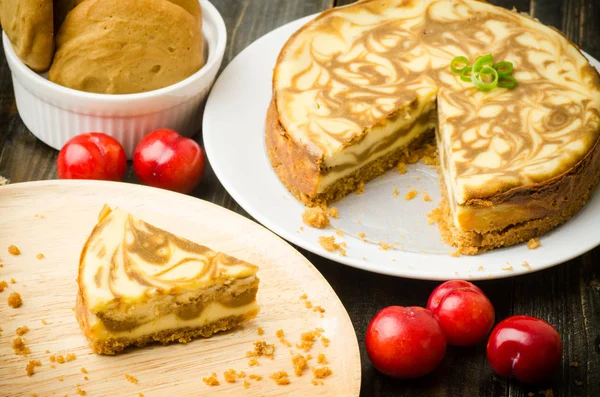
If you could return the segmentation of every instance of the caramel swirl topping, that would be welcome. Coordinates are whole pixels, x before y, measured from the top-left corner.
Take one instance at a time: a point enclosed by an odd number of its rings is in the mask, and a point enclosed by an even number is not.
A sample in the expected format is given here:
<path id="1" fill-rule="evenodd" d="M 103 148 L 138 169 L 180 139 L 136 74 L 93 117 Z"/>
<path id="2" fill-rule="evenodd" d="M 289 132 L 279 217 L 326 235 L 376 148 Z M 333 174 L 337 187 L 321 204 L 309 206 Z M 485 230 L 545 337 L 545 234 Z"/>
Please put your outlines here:
<path id="1" fill-rule="evenodd" d="M 194 243 L 151 225 L 119 209 L 115 209 L 103 218 L 92 233 L 82 253 L 82 268 L 79 275 L 87 278 L 90 282 L 85 284 L 95 291 L 88 291 L 88 297 L 96 297 L 99 302 L 108 302 L 115 299 L 133 299 L 155 291 L 167 293 L 182 293 L 200 287 L 226 281 L 234 277 L 245 277 L 254 275 L 258 267 Z"/>

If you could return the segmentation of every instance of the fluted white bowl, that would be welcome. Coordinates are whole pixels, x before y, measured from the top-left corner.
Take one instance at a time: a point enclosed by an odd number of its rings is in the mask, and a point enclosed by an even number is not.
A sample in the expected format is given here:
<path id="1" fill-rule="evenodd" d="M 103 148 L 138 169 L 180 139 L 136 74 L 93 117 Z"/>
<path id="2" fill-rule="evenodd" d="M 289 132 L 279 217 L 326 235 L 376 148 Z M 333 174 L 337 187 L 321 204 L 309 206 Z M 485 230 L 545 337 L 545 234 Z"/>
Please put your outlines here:
<path id="1" fill-rule="evenodd" d="M 203 34 L 208 54 L 206 64 L 198 71 L 186 79 L 168 87 L 143 93 L 118 95 L 89 93 L 64 87 L 49 81 L 44 74 L 35 73 L 24 64 L 16 55 L 6 34 L 2 34 L 3 46 L 12 77 L 14 93 L 19 114 L 24 123 L 31 132 L 43 142 L 58 150 L 71 138 L 84 132 L 103 132 L 116 138 L 123 146 L 128 158 L 131 158 L 136 145 L 147 133 L 160 128 L 171 128 L 186 136 L 191 136 L 199 130 L 201 125 L 201 111 L 221 65 L 226 45 L 227 35 L 224 21 L 215 7 L 207 0 L 199 0 L 203 13 Z"/>

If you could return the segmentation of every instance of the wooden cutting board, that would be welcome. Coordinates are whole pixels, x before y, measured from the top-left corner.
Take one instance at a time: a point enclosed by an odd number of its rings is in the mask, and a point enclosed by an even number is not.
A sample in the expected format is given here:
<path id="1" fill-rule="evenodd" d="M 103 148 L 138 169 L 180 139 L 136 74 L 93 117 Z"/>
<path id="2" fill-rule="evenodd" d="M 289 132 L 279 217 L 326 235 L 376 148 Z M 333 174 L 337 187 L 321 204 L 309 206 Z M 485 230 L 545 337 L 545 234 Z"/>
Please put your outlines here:
<path id="1" fill-rule="evenodd" d="M 0 280 L 6 280 L 9 286 L 0 295 L 0 395 L 5 396 L 65 396 L 76 396 L 84 392 L 89 396 L 192 396 L 358 396 L 360 387 L 360 359 L 357 339 L 347 312 L 327 282 L 307 260 L 287 243 L 263 227 L 228 210 L 192 197 L 152 188 L 121 183 L 85 181 L 47 181 L 11 185 L 0 188 Z M 97 215 L 104 203 L 124 209 L 152 224 L 194 241 L 258 265 L 261 281 L 258 296 L 261 311 L 257 318 L 240 329 L 184 345 L 154 346 L 130 350 L 125 354 L 114 356 L 100 356 L 92 353 L 78 325 L 73 310 L 77 289 L 76 278 L 80 250 L 96 221 Z M 259 366 L 250 366 L 246 354 L 259 339 L 275 345 L 275 359 L 259 358 Z M 331 340 L 327 347 L 318 339 L 308 353 L 296 347 L 302 333 L 322 327 L 324 336 Z M 319 385 L 314 385 L 312 369 L 323 367 L 316 362 L 319 353 L 324 353 L 332 373 Z M 16 355 L 12 347 L 17 327 L 28 326 L 30 330 L 22 337 L 31 352 L 26 356 Z M 222 374 L 229 369 L 262 376 L 260 381 L 248 379 L 250 385 L 245 389 L 243 378 L 228 384 Z M 312 354 L 308 367 L 300 377 L 294 374 L 291 353 Z M 12 291 L 22 295 L 23 305 L 17 309 L 9 307 L 7 300 Z M 287 371 L 290 385 L 279 385 L 269 376 L 278 371 Z M 74 354 L 77 359 L 60 364 L 50 362 L 50 356 Z M 26 376 L 26 366 L 30 360 L 39 360 L 42 365 L 36 368 L 33 376 Z M 300 298 L 305 293 L 309 301 L 326 309 L 322 314 L 306 307 L 306 301 Z M 281 343 L 275 335 L 280 328 L 285 332 L 285 338 L 293 344 L 292 349 Z M 202 380 L 215 372 L 220 386 L 209 386 Z M 18 257 L 8 253 L 8 245 L 16 245 L 22 253 Z M 126 374 L 137 379 L 137 384 L 127 379 Z M 258 336 L 258 327 L 264 329 L 264 335 Z"/>

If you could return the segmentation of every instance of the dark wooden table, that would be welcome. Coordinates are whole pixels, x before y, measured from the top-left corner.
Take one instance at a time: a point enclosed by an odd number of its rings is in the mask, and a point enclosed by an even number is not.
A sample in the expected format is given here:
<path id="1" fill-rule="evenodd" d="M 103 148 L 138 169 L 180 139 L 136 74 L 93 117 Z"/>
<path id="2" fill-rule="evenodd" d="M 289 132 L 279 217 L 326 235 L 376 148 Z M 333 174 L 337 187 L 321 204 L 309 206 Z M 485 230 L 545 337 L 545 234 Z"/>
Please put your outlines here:
<path id="1" fill-rule="evenodd" d="M 378 310 L 390 305 L 423 305 L 436 283 L 403 279 L 373 274 L 341 265 L 300 250 L 323 274 L 334 288 L 350 315 L 360 343 L 362 364 L 362 396 L 527 396 L 550 395 L 550 389 L 554 396 L 600 396 L 600 247 L 580 257 L 547 270 L 514 278 L 487 281 L 478 283 L 494 303 L 498 321 L 516 313 L 541 317 L 555 326 L 563 337 L 564 350 L 562 365 L 551 383 L 544 387 L 530 387 L 499 378 L 493 374 L 486 361 L 484 343 L 474 348 L 450 348 L 442 364 L 433 374 L 415 381 L 399 381 L 382 376 L 371 366 L 364 348 L 364 334 L 369 321 Z M 12 90 L 10 73 L 2 52 L 0 63 L 0 173 L 13 183 L 56 178 L 55 164 L 57 152 L 36 139 L 26 128 L 18 115 Z M 224 65 L 254 40 L 281 25 L 306 15 L 351 2 L 346 0 L 211 0 L 218 8 L 226 22 L 229 38 Z M 600 0 L 491 0 L 495 4 L 527 12 L 562 31 L 585 51 L 600 60 Z M 209 167 L 203 182 L 192 195 L 220 205 L 249 217 L 226 192 Z M 125 181 L 136 182 L 130 166 Z"/>

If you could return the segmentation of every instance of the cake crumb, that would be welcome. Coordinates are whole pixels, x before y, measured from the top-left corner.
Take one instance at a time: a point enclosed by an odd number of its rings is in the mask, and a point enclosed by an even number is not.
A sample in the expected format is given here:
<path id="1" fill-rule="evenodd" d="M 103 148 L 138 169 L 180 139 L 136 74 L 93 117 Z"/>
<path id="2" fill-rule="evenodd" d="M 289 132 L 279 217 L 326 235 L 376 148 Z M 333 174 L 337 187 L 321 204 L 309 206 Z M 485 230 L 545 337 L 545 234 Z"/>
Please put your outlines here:
<path id="1" fill-rule="evenodd" d="M 367 235 L 363 232 L 359 232 L 358 235 L 358 237 L 364 240 L 366 236 Z"/>
<path id="2" fill-rule="evenodd" d="M 21 296 L 18 292 L 14 292 L 12 293 L 11 293 L 8 299 L 8 305 L 13 308 L 17 308 L 21 306 L 22 306 L 22 300 Z"/>
<path id="3" fill-rule="evenodd" d="M 24 325 L 26 326 L 19 327 L 16 329 L 16 333 L 18 336 L 22 336 L 29 331 L 29 330 L 28 326 Z"/>
<path id="4" fill-rule="evenodd" d="M 314 306 L 313 309 L 314 312 L 323 313 L 325 313 L 325 309 L 318 305 L 316 306 Z"/>
<path id="5" fill-rule="evenodd" d="M 526 262 L 525 260 L 521 266 L 527 269 L 527 270 L 531 270 L 531 267 L 527 261 Z"/>
<path id="6" fill-rule="evenodd" d="M 314 331 L 307 331 L 309 332 L 302 333 L 301 336 L 301 341 L 295 346 L 299 349 L 301 349 L 307 352 L 311 349 L 318 334 Z"/>
<path id="7" fill-rule="evenodd" d="M 56 362 L 56 357 L 55 355 L 51 355 L 50 357 L 49 355 L 49 361 L 52 363 Z"/>
<path id="8" fill-rule="evenodd" d="M 335 219 L 338 219 L 339 217 L 339 212 L 337 208 L 335 207 L 330 207 L 332 208 L 328 209 L 328 212 L 327 212 L 329 216 Z"/>
<path id="9" fill-rule="evenodd" d="M 301 300 L 303 300 L 307 299 L 307 294 L 305 293 L 303 293 L 300 297 Z"/>
<path id="10" fill-rule="evenodd" d="M 209 386 L 217 386 L 220 384 L 217 378 L 217 377 L 216 373 L 212 373 L 209 377 L 205 378 L 202 378 L 202 381 Z"/>
<path id="11" fill-rule="evenodd" d="M 330 343 L 330 341 L 327 337 L 323 336 L 321 337 L 321 341 L 324 347 L 328 347 Z"/>
<path id="12" fill-rule="evenodd" d="M 46 320 L 47 319 L 42 319 L 41 322 L 43 325 L 48 325 L 48 324 Z"/>
<path id="13" fill-rule="evenodd" d="M 507 271 L 512 271 L 514 270 L 512 265 L 508 265 L 510 266 L 504 267 L 503 266 L 502 270 Z"/>
<path id="14" fill-rule="evenodd" d="M 21 253 L 20 249 L 16 246 L 14 245 L 10 245 L 8 248 L 9 255 L 10 254 L 14 256 L 17 256 L 21 254 Z"/>
<path id="15" fill-rule="evenodd" d="M 57 378 L 59 382 L 63 382 L 64 381 L 64 377 L 62 376 L 60 376 Z"/>
<path id="16" fill-rule="evenodd" d="M 409 201 L 415 198 L 417 195 L 418 194 L 416 190 L 413 189 L 406 193 L 406 195 L 404 197 L 405 200 L 408 201 Z"/>
<path id="17" fill-rule="evenodd" d="M 139 392 L 138 395 L 138 397 L 145 397 L 143 393 Z"/>
<path id="18" fill-rule="evenodd" d="M 290 383 L 287 372 L 285 371 L 279 371 L 274 373 L 269 377 L 274 380 L 275 380 L 276 384 L 279 385 L 287 385 Z"/>
<path id="19" fill-rule="evenodd" d="M 331 369 L 326 366 L 324 366 L 320 368 L 314 368 L 312 369 L 314 377 L 317 379 L 323 379 L 331 375 L 332 373 Z"/>
<path id="20" fill-rule="evenodd" d="M 279 329 L 276 333 L 276 337 L 279 339 L 280 343 L 284 344 L 285 346 L 290 347 L 292 346 L 292 344 L 284 338 L 284 333 L 283 329 Z"/>
<path id="21" fill-rule="evenodd" d="M 380 246 L 382 250 L 388 250 L 390 249 L 390 245 L 388 243 L 381 241 L 379 242 L 379 246 Z"/>
<path id="22" fill-rule="evenodd" d="M 422 196 L 423 200 L 423 201 L 427 202 L 431 202 L 432 200 L 430 196 L 429 196 L 427 192 L 424 192 Z"/>
<path id="23" fill-rule="evenodd" d="M 46 349 L 45 352 L 47 354 L 51 353 L 50 352 L 50 350 Z"/>
<path id="24" fill-rule="evenodd" d="M 257 330 L 258 335 L 260 336 L 264 335 L 264 329 L 260 327 L 258 327 Z"/>
<path id="25" fill-rule="evenodd" d="M 262 380 L 264 378 L 260 375 L 254 374 L 250 374 L 249 377 L 249 379 L 252 379 L 258 381 Z"/>
<path id="26" fill-rule="evenodd" d="M 339 248 L 339 245 L 335 243 L 335 237 L 333 236 L 325 237 L 327 236 L 320 236 L 318 240 L 319 244 L 326 250 L 330 252 L 332 252 Z"/>
<path id="27" fill-rule="evenodd" d="M 320 207 L 309 207 L 303 212 L 302 217 L 303 222 L 309 226 L 314 228 L 323 229 L 330 225 L 330 221 L 328 215 L 327 210 Z"/>
<path id="28" fill-rule="evenodd" d="M 87 374 L 89 373 L 85 367 L 83 367 L 82 366 L 81 371 L 83 374 Z"/>
<path id="29" fill-rule="evenodd" d="M 68 362 L 72 361 L 76 359 L 76 355 L 72 353 L 70 353 L 66 355 L 65 360 L 67 362 Z"/>
<path id="30" fill-rule="evenodd" d="M 134 384 L 138 384 L 138 382 L 139 382 L 137 378 L 131 375 L 127 374 L 125 376 L 126 380 Z"/>
<path id="31" fill-rule="evenodd" d="M 38 253 L 36 256 L 37 259 L 40 260 L 45 258 L 44 254 L 42 253 Z"/>
<path id="32" fill-rule="evenodd" d="M 11 278 L 10 281 L 11 284 L 16 284 L 17 283 L 15 279 L 13 278 Z"/>
<path id="33" fill-rule="evenodd" d="M 541 242 L 536 238 L 531 238 L 527 243 L 527 247 L 531 250 L 536 249 L 541 246 Z"/>
<path id="34" fill-rule="evenodd" d="M 88 376 L 84 376 L 84 380 L 88 381 L 89 380 Z"/>
<path id="35" fill-rule="evenodd" d="M 24 340 L 20 337 L 18 337 L 14 339 L 12 343 L 12 347 L 16 355 L 20 355 L 25 356 L 30 353 L 30 349 L 25 345 Z"/>
<path id="36" fill-rule="evenodd" d="M 76 390 L 76 393 L 79 395 L 83 396 L 87 395 L 87 392 L 84 390 L 78 387 Z"/>
<path id="37" fill-rule="evenodd" d="M 320 380 L 314 379 L 313 379 L 311 383 L 316 386 L 323 385 L 324 385 L 324 382 Z"/>
<path id="38" fill-rule="evenodd" d="M 337 235 L 341 237 L 345 236 L 344 235 L 344 234 L 343 230 L 339 229 L 337 229 L 336 232 Z"/>
<path id="39" fill-rule="evenodd" d="M 9 287 L 8 286 L 8 283 L 6 281 L 2 280 L 1 282 L 0 280 L 0 292 L 3 292 L 5 288 Z"/>
<path id="40" fill-rule="evenodd" d="M 301 376 L 304 370 L 308 367 L 307 363 L 307 359 L 302 355 L 298 354 L 292 357 L 292 362 L 294 369 L 295 375 L 297 376 Z"/>
<path id="41" fill-rule="evenodd" d="M 249 380 L 244 380 L 244 381 L 243 385 L 245 389 L 248 389 L 250 385 L 251 384 L 247 381 Z"/>
<path id="42" fill-rule="evenodd" d="M 272 344 L 268 344 L 264 341 L 258 341 L 254 343 L 254 351 L 248 351 L 245 356 L 249 358 L 252 357 L 258 357 L 265 356 L 271 359 L 274 359 L 274 354 L 275 346 Z"/>
<path id="43" fill-rule="evenodd" d="M 460 249 L 456 249 L 456 250 L 450 253 L 450 256 L 455 257 L 459 257 L 461 256 L 461 252 Z"/>
<path id="44" fill-rule="evenodd" d="M 40 361 L 38 360 L 30 360 L 27 365 L 26 368 L 26 370 L 27 376 L 31 377 L 34 373 L 35 375 L 35 367 L 38 367 L 42 365 Z"/>
<path id="45" fill-rule="evenodd" d="M 394 197 L 398 197 L 399 193 L 399 191 L 396 187 L 393 191 L 393 195 Z"/>
<path id="46" fill-rule="evenodd" d="M 229 383 L 235 383 L 238 377 L 237 371 L 234 370 L 234 369 L 230 369 L 226 371 L 225 370 L 224 375 L 225 381 Z"/>
<path id="47" fill-rule="evenodd" d="M 482 271 L 484 271 L 484 267 L 480 265 L 477 269 L 477 270 L 481 272 Z"/>
<path id="48" fill-rule="evenodd" d="M 319 364 L 327 364 L 328 362 L 324 353 L 320 353 L 318 356 L 317 361 Z"/>
<path id="49" fill-rule="evenodd" d="M 356 194 L 359 195 L 363 193 L 364 192 L 365 184 L 363 181 L 360 181 L 357 186 L 356 190 Z"/>
<path id="50" fill-rule="evenodd" d="M 248 364 L 250 367 L 255 366 L 259 365 L 258 364 L 258 362 L 257 358 L 254 357 L 249 360 Z"/>
<path id="51" fill-rule="evenodd" d="M 311 309 L 313 307 L 312 302 L 307 300 L 305 303 L 305 307 L 308 309 Z"/>
<path id="52" fill-rule="evenodd" d="M 56 362 L 60 364 L 61 364 L 65 363 L 65 359 L 63 355 L 57 355 L 56 358 Z"/>
<path id="53" fill-rule="evenodd" d="M 397 171 L 401 174 L 406 174 L 407 172 L 406 164 L 402 162 L 399 162 L 397 166 Z"/>

